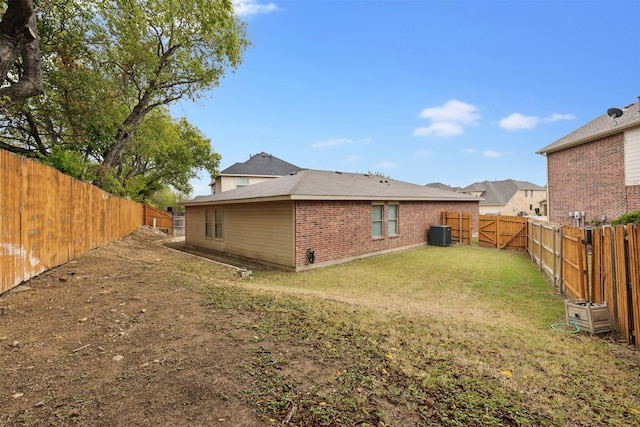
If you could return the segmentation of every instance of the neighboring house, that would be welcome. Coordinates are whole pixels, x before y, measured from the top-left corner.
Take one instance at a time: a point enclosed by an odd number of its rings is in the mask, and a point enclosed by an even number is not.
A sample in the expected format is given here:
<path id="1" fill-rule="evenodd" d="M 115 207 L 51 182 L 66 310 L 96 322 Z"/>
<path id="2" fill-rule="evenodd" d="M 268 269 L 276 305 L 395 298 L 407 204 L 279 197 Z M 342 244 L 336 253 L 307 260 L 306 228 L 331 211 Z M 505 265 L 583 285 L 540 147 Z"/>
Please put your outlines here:
<path id="1" fill-rule="evenodd" d="M 479 208 L 480 214 L 491 214 L 511 216 L 523 216 L 544 215 L 545 200 L 547 196 L 545 188 L 529 182 L 509 179 L 498 181 L 489 181 L 477 182 L 459 190 L 459 192 L 481 198 Z"/>
<path id="2" fill-rule="evenodd" d="M 436 182 L 432 183 L 426 184 L 426 186 L 432 188 L 436 188 L 444 190 L 457 192 L 462 188 L 460 187 L 452 187 L 448 185 L 439 182 Z"/>
<path id="3" fill-rule="evenodd" d="M 640 103 L 634 103 L 622 109 L 609 109 L 608 114 L 602 115 L 537 152 L 547 157 L 548 211 L 550 221 L 567 225 L 586 225 L 603 221 L 607 222 L 629 211 L 640 210 Z"/>
<path id="4" fill-rule="evenodd" d="M 302 170 L 300 167 L 293 165 L 267 153 L 262 152 L 258 154 L 250 156 L 248 161 L 241 163 L 237 163 L 225 169 L 217 175 L 211 184 L 211 194 L 215 194 L 254 184 Z"/>
<path id="5" fill-rule="evenodd" d="M 441 211 L 462 211 L 473 213 L 473 223 L 477 223 L 478 198 L 470 196 L 370 175 L 312 170 L 303 170 L 290 175 L 249 186 L 208 196 L 200 196 L 183 204 L 186 210 L 186 227 L 185 244 L 252 259 L 291 270 L 299 270 L 341 262 L 369 255 L 426 244 L 429 226 L 440 224 Z M 313 251 L 313 263 L 309 259 L 309 251 Z"/>

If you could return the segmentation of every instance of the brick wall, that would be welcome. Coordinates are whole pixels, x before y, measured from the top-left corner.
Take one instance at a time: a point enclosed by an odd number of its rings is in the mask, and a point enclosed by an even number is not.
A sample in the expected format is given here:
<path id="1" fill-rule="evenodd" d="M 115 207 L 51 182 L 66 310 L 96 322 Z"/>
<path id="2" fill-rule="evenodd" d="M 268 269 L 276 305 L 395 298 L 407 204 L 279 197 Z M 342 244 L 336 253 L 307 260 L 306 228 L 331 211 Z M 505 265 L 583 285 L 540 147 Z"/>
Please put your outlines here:
<path id="1" fill-rule="evenodd" d="M 549 221 L 572 226 L 574 221 L 567 215 L 571 211 L 586 211 L 586 220 L 599 219 L 604 215 L 610 220 L 619 216 L 627 211 L 627 191 L 624 178 L 624 140 L 622 133 L 579 146 L 548 154 L 547 163 L 548 170 L 549 212 Z"/>
<path id="2" fill-rule="evenodd" d="M 345 259 L 375 252 L 405 247 L 427 242 L 427 231 L 431 225 L 440 224 L 440 215 L 442 211 L 461 211 L 473 213 L 473 223 L 477 225 L 478 202 L 399 202 L 398 236 L 388 236 L 386 223 L 388 210 L 386 203 L 384 210 L 384 236 L 380 238 L 372 238 L 372 201 L 297 201 L 295 209 L 296 234 L 295 241 L 296 266 L 309 265 L 306 256 L 307 247 L 314 250 L 316 263 Z"/>
<path id="3" fill-rule="evenodd" d="M 629 186 L 626 188 L 627 192 L 627 211 L 636 211 L 640 210 L 640 184 L 635 186 Z"/>

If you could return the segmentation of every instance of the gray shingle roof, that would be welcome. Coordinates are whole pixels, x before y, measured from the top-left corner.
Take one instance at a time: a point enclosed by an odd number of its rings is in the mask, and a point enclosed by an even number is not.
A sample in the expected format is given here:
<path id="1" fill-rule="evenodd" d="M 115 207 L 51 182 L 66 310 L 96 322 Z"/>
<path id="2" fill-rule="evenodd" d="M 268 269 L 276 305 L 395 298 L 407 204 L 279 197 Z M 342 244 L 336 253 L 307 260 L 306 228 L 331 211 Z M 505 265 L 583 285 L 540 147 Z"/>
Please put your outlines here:
<path id="1" fill-rule="evenodd" d="M 299 167 L 284 161 L 267 153 L 263 152 L 252 156 L 245 162 L 234 164 L 220 172 L 220 175 L 233 175 L 276 176 L 283 176 L 303 169 Z"/>
<path id="2" fill-rule="evenodd" d="M 474 183 L 460 190 L 462 192 L 474 192 L 481 191 L 483 192 L 482 197 L 485 199 L 480 202 L 481 205 L 505 205 L 514 195 L 519 190 L 535 190 L 544 191 L 545 188 L 535 184 L 525 181 L 518 181 L 511 179 L 498 181 L 486 181 Z"/>
<path id="3" fill-rule="evenodd" d="M 446 184 L 439 182 L 432 182 L 434 183 L 430 183 L 426 184 L 427 187 L 443 189 L 442 190 L 452 191 L 456 192 L 461 188 L 459 187 L 452 187 Z"/>
<path id="4" fill-rule="evenodd" d="M 202 204 L 213 204 L 231 202 L 248 202 L 282 200 L 375 200 L 450 201 L 479 201 L 477 197 L 371 175 L 314 170 L 303 170 L 296 173 L 248 186 L 212 195 L 200 196 L 182 204 L 186 206 Z"/>
<path id="5" fill-rule="evenodd" d="M 618 133 L 623 132 L 625 129 L 640 126 L 640 102 L 626 106 L 622 110 L 624 115 L 614 120 L 606 114 L 600 116 L 554 142 L 538 151 L 536 153 L 544 155 L 589 142 L 604 137 Z"/>

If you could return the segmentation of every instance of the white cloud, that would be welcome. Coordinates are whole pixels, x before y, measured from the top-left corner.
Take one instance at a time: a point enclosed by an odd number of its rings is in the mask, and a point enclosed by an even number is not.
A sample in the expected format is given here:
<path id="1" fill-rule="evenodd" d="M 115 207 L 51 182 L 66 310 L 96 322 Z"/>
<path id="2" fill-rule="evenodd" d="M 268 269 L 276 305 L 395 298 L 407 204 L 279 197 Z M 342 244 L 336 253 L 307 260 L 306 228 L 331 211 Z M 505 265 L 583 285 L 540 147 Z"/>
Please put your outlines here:
<path id="1" fill-rule="evenodd" d="M 564 114 L 554 113 L 548 117 L 542 118 L 535 116 L 526 116 L 519 113 L 514 113 L 500 120 L 499 125 L 506 130 L 534 129 L 539 123 L 546 122 L 553 122 L 565 120 L 572 120 L 576 117 L 572 114 Z"/>
<path id="2" fill-rule="evenodd" d="M 485 150 L 482 155 L 485 157 L 492 158 L 499 158 L 504 156 L 504 154 L 499 153 L 493 150 Z"/>
<path id="3" fill-rule="evenodd" d="M 419 117 L 431 120 L 432 124 L 430 126 L 417 128 L 413 133 L 413 136 L 428 136 L 432 135 L 445 137 L 463 134 L 465 126 L 469 126 L 476 125 L 481 116 L 477 112 L 477 107 L 457 100 L 451 100 L 440 106 L 425 108 L 419 115 Z"/>
<path id="4" fill-rule="evenodd" d="M 335 139 L 331 139 L 323 141 L 322 141 L 312 144 L 312 147 L 319 148 L 333 147 L 343 145 L 349 144 L 353 143 L 353 140 L 346 138 L 333 138 Z"/>
<path id="5" fill-rule="evenodd" d="M 255 0 L 233 0 L 234 9 L 238 16 L 243 17 L 247 17 L 260 14 L 267 14 L 278 10 L 277 4 L 273 3 L 260 3 Z"/>
<path id="6" fill-rule="evenodd" d="M 463 150 L 463 152 L 466 154 L 470 154 L 477 153 L 477 150 L 475 149 L 468 148 Z"/>
<path id="7" fill-rule="evenodd" d="M 420 117 L 430 119 L 436 122 L 453 122 L 469 124 L 475 123 L 481 116 L 476 113 L 478 107 L 456 100 L 450 100 L 442 106 L 427 108 L 420 113 Z"/>
<path id="8" fill-rule="evenodd" d="M 539 117 L 531 116 L 525 116 L 518 113 L 514 113 L 509 116 L 500 120 L 500 127 L 507 130 L 530 129 L 534 128 L 540 121 Z"/>
<path id="9" fill-rule="evenodd" d="M 439 122 L 431 125 L 427 127 L 422 127 L 418 128 L 413 132 L 413 136 L 430 136 L 428 135 L 445 136 L 443 137 L 458 135 L 463 133 L 463 126 L 457 123 Z"/>
<path id="10" fill-rule="evenodd" d="M 573 120 L 576 118 L 575 115 L 571 114 L 564 114 L 554 113 L 549 117 L 542 120 L 546 122 L 551 122 L 567 120 Z"/>
<path id="11" fill-rule="evenodd" d="M 351 155 L 345 159 L 344 162 L 347 163 L 351 163 L 356 161 L 360 159 L 360 157 L 356 155 Z"/>
<path id="12" fill-rule="evenodd" d="M 431 152 L 428 150 L 421 150 L 416 152 L 413 154 L 417 157 L 426 157 L 431 155 Z"/>

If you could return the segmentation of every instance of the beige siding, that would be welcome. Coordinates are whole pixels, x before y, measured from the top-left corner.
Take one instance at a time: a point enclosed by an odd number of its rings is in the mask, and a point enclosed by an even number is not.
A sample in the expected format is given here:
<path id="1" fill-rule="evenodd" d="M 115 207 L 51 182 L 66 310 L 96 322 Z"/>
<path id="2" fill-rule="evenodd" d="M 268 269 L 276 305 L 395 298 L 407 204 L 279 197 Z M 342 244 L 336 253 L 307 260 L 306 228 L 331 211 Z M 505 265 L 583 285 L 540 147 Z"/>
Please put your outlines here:
<path id="1" fill-rule="evenodd" d="M 241 177 L 248 178 L 248 185 L 252 185 L 272 179 L 277 178 L 277 176 L 269 177 L 242 176 L 241 176 L 218 176 L 215 181 L 216 182 L 214 190 L 214 193 L 218 193 L 226 191 L 233 190 L 237 188 L 236 178 Z"/>
<path id="2" fill-rule="evenodd" d="M 263 203 L 216 205 L 224 208 L 223 239 L 205 239 L 205 207 L 186 207 L 187 229 L 185 240 L 186 244 L 259 260 L 270 263 L 288 267 L 295 267 L 294 257 L 293 206 L 291 202 L 279 202 L 275 203 Z"/>
<path id="3" fill-rule="evenodd" d="M 625 166 L 625 186 L 631 186 L 640 185 L 640 129 L 633 129 L 625 132 L 624 158 Z"/>
<path id="4" fill-rule="evenodd" d="M 535 215 L 535 208 L 539 208 L 543 211 L 542 203 L 546 198 L 546 190 L 518 190 L 508 202 L 504 205 L 495 205 L 481 204 L 479 209 L 481 214 L 496 214 L 508 216 L 516 216 L 520 212 L 524 212 L 528 215 Z"/>

